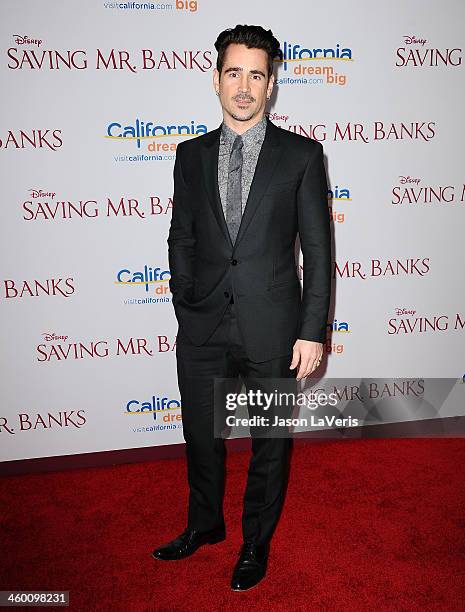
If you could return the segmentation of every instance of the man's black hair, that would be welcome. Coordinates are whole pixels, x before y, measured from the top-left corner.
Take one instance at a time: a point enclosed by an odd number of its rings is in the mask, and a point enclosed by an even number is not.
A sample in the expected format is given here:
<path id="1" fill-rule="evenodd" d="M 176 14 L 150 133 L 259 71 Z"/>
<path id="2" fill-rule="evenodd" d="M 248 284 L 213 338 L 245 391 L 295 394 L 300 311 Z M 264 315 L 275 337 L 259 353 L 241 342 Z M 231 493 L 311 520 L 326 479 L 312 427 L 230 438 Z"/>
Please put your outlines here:
<path id="1" fill-rule="evenodd" d="M 237 25 L 233 28 L 230 28 L 223 31 L 219 34 L 215 43 L 215 47 L 218 53 L 216 67 L 220 74 L 222 70 L 224 61 L 224 55 L 229 44 L 243 44 L 249 48 L 256 48 L 266 50 L 268 57 L 268 79 L 273 72 L 273 59 L 278 56 L 280 48 L 279 42 L 273 35 L 272 30 L 265 30 L 263 27 L 254 25 Z"/>

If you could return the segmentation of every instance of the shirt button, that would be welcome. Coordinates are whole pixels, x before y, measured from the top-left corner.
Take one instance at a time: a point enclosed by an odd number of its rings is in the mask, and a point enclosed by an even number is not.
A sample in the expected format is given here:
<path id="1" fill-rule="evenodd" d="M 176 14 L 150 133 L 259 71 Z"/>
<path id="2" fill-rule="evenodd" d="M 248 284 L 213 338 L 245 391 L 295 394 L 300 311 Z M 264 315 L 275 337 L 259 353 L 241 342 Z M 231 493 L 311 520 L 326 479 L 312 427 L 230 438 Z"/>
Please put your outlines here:
<path id="1" fill-rule="evenodd" d="M 237 263 L 238 263 L 236 259 L 232 259 L 231 262 L 232 265 L 237 265 Z"/>
<path id="2" fill-rule="evenodd" d="M 229 293 L 226 291 L 225 290 L 224 295 L 227 299 L 229 297 Z"/>

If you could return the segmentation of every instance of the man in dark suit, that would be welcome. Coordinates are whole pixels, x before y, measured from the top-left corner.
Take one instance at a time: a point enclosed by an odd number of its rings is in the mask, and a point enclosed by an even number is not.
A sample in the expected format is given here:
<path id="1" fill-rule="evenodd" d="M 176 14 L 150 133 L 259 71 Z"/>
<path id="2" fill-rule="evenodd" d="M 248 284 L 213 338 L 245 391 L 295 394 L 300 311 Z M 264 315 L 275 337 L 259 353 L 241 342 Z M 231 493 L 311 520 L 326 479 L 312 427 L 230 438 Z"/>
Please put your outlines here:
<path id="1" fill-rule="evenodd" d="M 223 508 L 225 453 L 224 438 L 214 435 L 213 414 L 214 379 L 227 378 L 260 382 L 273 378 L 301 380 L 316 368 L 322 359 L 330 297 L 330 226 L 327 202 L 327 182 L 321 143 L 276 127 L 264 114 L 266 101 L 270 98 L 274 84 L 273 61 L 278 55 L 280 45 L 272 33 L 258 26 L 239 25 L 220 34 L 215 44 L 219 56 L 212 80 L 223 110 L 223 122 L 216 130 L 179 144 L 175 161 L 173 213 L 168 240 L 173 304 L 179 325 L 176 348 L 178 374 L 190 493 L 187 528 L 180 536 L 153 551 L 153 557 L 166 560 L 185 558 L 206 543 L 212 544 L 225 539 Z M 243 544 L 231 579 L 231 588 L 244 591 L 258 583 L 265 575 L 270 541 L 284 501 L 290 444 L 290 436 L 252 436 L 252 450 L 242 516 Z M 298 232 L 304 260 L 303 295 L 296 271 L 295 246 Z"/>

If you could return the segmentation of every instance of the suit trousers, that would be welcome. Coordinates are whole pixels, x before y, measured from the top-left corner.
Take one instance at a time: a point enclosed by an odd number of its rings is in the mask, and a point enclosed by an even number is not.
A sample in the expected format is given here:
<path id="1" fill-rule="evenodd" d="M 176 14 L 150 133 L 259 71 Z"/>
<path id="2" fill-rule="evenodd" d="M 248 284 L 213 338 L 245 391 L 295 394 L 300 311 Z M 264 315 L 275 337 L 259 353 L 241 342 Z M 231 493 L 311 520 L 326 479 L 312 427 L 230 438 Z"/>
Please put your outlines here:
<path id="1" fill-rule="evenodd" d="M 225 484 L 225 439 L 214 435 L 214 379 L 219 378 L 251 380 L 268 378 L 293 379 L 295 384 L 297 369 L 289 370 L 293 353 L 259 363 L 252 362 L 247 358 L 236 316 L 235 304 L 230 302 L 220 323 L 205 343 L 195 347 L 179 326 L 176 344 L 177 371 L 181 402 L 183 433 L 186 445 L 187 472 L 189 488 L 188 526 L 203 532 L 224 525 L 223 504 Z M 254 435 L 251 428 L 252 448 L 243 503 L 242 520 L 243 541 L 261 544 L 269 542 L 279 519 L 283 504 L 288 480 L 290 451 L 292 444 L 292 437 L 259 437 Z"/>

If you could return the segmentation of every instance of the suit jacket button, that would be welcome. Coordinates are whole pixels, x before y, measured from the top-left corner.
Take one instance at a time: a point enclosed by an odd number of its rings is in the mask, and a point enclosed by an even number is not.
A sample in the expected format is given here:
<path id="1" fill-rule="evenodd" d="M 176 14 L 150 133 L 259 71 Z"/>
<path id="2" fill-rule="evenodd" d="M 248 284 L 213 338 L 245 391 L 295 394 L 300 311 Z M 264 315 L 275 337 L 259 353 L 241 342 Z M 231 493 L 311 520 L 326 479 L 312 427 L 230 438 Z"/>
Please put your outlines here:
<path id="1" fill-rule="evenodd" d="M 227 299 L 229 297 L 229 293 L 226 291 L 225 290 L 224 295 Z"/>
<path id="2" fill-rule="evenodd" d="M 237 265 L 237 263 L 238 263 L 236 259 L 232 259 L 231 262 L 232 265 Z"/>

